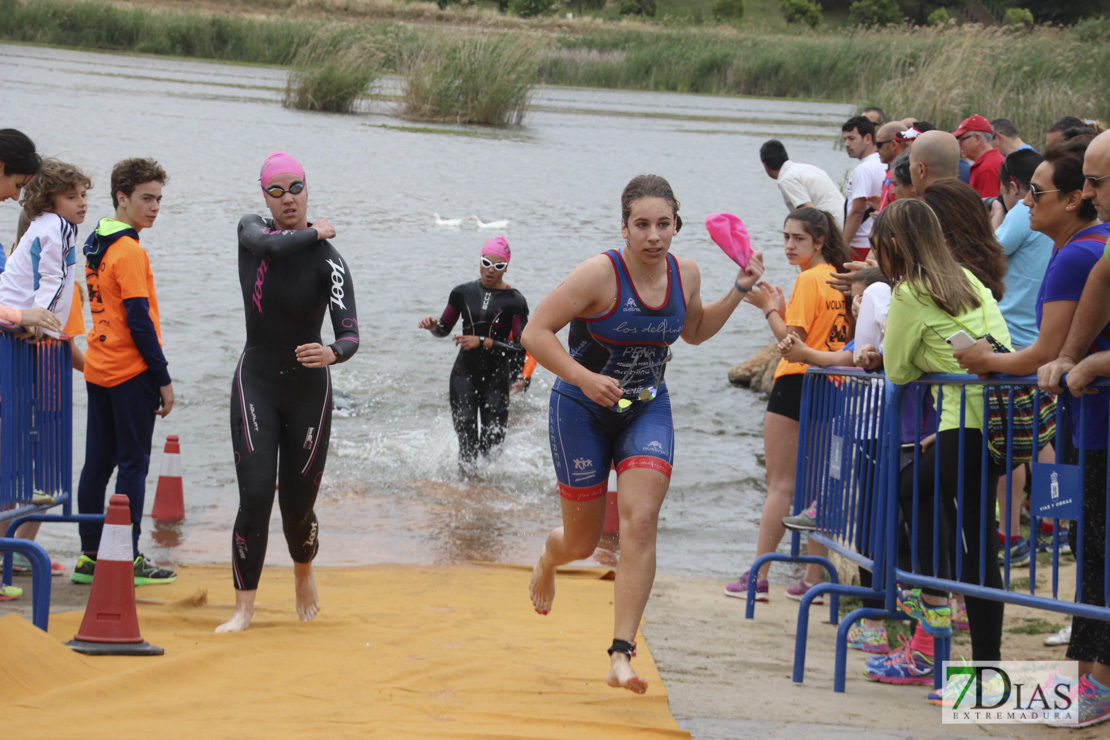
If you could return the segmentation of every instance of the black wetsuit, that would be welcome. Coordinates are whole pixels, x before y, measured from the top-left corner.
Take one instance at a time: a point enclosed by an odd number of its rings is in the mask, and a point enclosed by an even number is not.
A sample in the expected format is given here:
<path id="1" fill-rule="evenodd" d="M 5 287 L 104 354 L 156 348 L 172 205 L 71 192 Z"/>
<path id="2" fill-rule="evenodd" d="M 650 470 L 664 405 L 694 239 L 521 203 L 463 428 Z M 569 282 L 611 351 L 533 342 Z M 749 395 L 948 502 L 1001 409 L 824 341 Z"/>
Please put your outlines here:
<path id="1" fill-rule="evenodd" d="M 297 345 L 321 342 L 320 330 L 325 310 L 329 310 L 336 342 L 330 345 L 340 362 L 349 359 L 359 347 L 359 336 L 353 282 L 346 263 L 330 242 L 318 240 L 315 230 L 275 231 L 272 220 L 249 214 L 239 222 L 239 273 L 245 308 L 247 339 L 233 379 L 231 398 L 231 430 L 241 501 L 233 532 L 233 574 L 236 589 L 256 590 L 264 561 L 276 482 L 280 482 L 278 498 L 288 547 L 294 562 L 311 562 L 318 549 L 318 524 L 313 508 L 327 458 L 332 407 L 330 369 L 304 367 L 294 356 Z"/>
<path id="2" fill-rule="evenodd" d="M 504 439 L 508 411 L 510 383 L 520 374 L 526 353 L 520 344 L 520 336 L 528 319 L 528 305 L 521 293 L 513 288 L 488 290 L 477 280 L 457 286 L 451 293 L 447 306 L 432 333 L 441 337 L 450 333 L 460 316 L 463 320 L 463 334 L 492 338 L 492 348 L 460 349 L 450 377 L 450 399 L 453 423 L 460 445 L 460 464 L 465 472 L 473 463 L 479 453 L 486 454 Z"/>

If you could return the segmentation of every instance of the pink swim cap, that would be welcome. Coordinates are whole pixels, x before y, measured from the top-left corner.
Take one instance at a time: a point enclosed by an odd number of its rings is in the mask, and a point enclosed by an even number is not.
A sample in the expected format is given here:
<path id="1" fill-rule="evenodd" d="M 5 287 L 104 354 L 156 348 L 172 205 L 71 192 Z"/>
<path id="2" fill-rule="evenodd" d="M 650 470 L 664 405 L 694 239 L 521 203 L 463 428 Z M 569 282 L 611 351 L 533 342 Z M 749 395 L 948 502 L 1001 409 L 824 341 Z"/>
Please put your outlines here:
<path id="1" fill-rule="evenodd" d="M 289 154 L 278 151 L 268 156 L 261 168 L 260 179 L 262 186 L 265 187 L 273 177 L 280 174 L 289 173 L 296 174 L 303 182 L 305 178 L 303 169 L 297 160 Z"/>
<path id="2" fill-rule="evenodd" d="M 507 241 L 503 236 L 498 236 L 491 239 L 484 244 L 481 251 L 481 256 L 492 255 L 507 263 L 511 260 L 511 250 Z"/>

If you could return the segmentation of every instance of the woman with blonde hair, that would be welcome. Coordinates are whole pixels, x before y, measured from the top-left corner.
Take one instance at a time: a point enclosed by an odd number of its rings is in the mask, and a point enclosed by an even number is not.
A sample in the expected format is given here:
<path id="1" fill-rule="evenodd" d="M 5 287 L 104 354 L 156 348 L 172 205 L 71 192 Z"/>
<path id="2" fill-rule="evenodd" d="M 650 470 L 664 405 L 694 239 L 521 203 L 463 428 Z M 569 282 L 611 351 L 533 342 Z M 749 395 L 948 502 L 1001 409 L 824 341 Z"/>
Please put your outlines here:
<path id="1" fill-rule="evenodd" d="M 954 260 L 936 214 L 925 202 L 899 199 L 881 213 L 870 236 L 880 268 L 894 285 L 885 336 L 884 367 L 889 381 L 905 385 L 928 373 L 961 373 L 961 369 L 945 339 L 962 330 L 978 336 L 990 333 L 1007 347 L 1011 338 L 991 291 L 965 267 Z M 983 389 L 979 386 L 967 387 L 962 445 L 960 391 L 956 388 L 943 395 L 936 442 L 921 454 L 919 465 L 902 471 L 901 502 L 906 519 L 918 526 L 917 563 L 921 574 L 1003 589 L 997 557 L 999 545 L 996 533 L 994 485 L 982 486 Z M 932 637 L 944 637 L 953 634 L 947 592 L 937 589 L 914 589 L 901 592 L 901 609 L 921 624 L 912 641 L 888 657 L 877 672 L 898 683 L 932 683 Z M 1000 660 L 1003 603 L 970 596 L 966 598 L 974 661 Z M 940 467 L 939 521 L 933 521 L 936 457 L 949 462 Z M 962 530 L 957 531 L 957 493 L 963 485 Z M 939 529 L 938 569 L 934 572 L 933 529 Z M 962 572 L 955 573 L 955 547 L 963 547 Z M 986 548 L 985 573 L 979 574 L 979 548 Z M 913 499 L 916 474 L 919 502 L 915 511 Z M 988 514 L 981 539 L 981 512 Z M 963 455 L 962 479 L 956 461 Z"/>

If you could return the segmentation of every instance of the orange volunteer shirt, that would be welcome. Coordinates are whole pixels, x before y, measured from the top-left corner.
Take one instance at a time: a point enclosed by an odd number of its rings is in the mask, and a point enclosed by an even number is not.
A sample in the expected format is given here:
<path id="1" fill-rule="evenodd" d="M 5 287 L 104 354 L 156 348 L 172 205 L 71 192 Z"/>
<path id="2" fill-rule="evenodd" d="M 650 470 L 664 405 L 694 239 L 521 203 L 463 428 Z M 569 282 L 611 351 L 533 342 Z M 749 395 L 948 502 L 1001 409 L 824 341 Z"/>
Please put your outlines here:
<path id="1" fill-rule="evenodd" d="M 82 335 L 86 332 L 82 311 L 82 303 L 79 286 L 74 282 L 74 293 L 71 305 L 71 309 L 66 323 L 62 332 L 72 338 Z"/>
<path id="2" fill-rule="evenodd" d="M 797 326 L 806 331 L 805 344 L 814 349 L 824 351 L 838 351 L 851 339 L 851 327 L 846 316 L 844 295 L 826 282 L 834 273 L 833 265 L 821 264 L 803 271 L 796 279 L 786 311 L 785 322 L 788 326 Z M 808 366 L 804 363 L 792 363 L 783 358 L 779 362 L 774 375 L 775 380 L 786 375 L 803 374 Z"/>
<path id="3" fill-rule="evenodd" d="M 97 269 L 85 266 L 92 326 L 87 336 L 84 373 L 87 381 L 105 387 L 114 387 L 136 376 L 148 368 L 133 341 L 126 319 L 126 312 L 123 301 L 132 298 L 147 298 L 149 305 L 151 319 L 161 345 L 160 321 L 153 277 L 147 253 L 135 239 L 124 235 L 107 250 Z"/>

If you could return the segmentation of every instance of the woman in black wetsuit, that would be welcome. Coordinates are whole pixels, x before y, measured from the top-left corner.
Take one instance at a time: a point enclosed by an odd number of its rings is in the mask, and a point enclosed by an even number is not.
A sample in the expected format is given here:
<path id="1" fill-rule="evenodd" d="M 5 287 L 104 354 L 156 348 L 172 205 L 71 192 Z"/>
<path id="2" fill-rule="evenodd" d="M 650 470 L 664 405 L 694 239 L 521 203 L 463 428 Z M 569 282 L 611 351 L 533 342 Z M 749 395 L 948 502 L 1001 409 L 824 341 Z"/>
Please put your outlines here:
<path id="1" fill-rule="evenodd" d="M 272 219 L 247 214 L 239 222 L 239 272 L 246 317 L 247 340 L 233 379 L 231 399 L 231 429 L 241 501 L 233 531 L 233 577 L 237 595 L 234 615 L 215 632 L 242 631 L 249 626 L 266 551 L 269 522 L 276 482 L 285 536 L 294 564 L 297 613 L 302 621 L 312 620 L 320 609 L 311 564 L 318 550 L 318 524 L 313 508 L 325 465 L 330 434 L 332 395 L 329 365 L 349 359 L 360 346 L 353 283 L 346 262 L 328 241 L 337 233 L 325 218 L 310 225 L 307 219 L 307 189 L 303 170 L 293 157 L 278 151 L 265 160 L 260 178 Z M 336 342 L 322 346 L 320 330 L 325 310 L 329 310 Z"/>
<path id="2" fill-rule="evenodd" d="M 460 317 L 464 320 L 462 334 L 453 338 L 460 349 L 450 377 L 450 403 L 454 427 L 459 440 L 459 465 L 463 475 L 472 474 L 478 454 L 486 455 L 504 440 L 511 384 L 521 373 L 526 355 L 519 339 L 528 319 L 528 306 L 524 297 L 503 280 L 511 257 L 510 247 L 502 235 L 486 242 L 481 251 L 481 279 L 460 285 L 452 290 L 447 306 L 439 319 L 428 315 L 417 324 L 439 338 L 448 335 Z"/>

